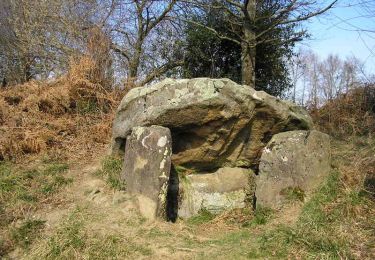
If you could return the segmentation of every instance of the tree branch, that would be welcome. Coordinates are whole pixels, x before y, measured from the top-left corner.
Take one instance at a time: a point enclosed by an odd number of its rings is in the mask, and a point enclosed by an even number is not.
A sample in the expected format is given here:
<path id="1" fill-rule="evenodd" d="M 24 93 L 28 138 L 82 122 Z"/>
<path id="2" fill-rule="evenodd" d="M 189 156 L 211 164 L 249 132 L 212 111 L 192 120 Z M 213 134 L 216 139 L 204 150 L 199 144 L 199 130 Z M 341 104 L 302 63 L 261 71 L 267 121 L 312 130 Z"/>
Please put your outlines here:
<path id="1" fill-rule="evenodd" d="M 156 68 L 150 73 L 146 76 L 146 78 L 138 83 L 137 82 L 137 86 L 142 86 L 148 83 L 158 77 L 162 75 L 170 70 L 179 66 L 181 66 L 185 63 L 181 60 L 180 61 L 170 62 L 167 63 L 162 65 L 157 68 Z"/>
<path id="2" fill-rule="evenodd" d="M 237 40 L 227 36 L 223 35 L 222 35 L 214 29 L 208 26 L 206 26 L 202 24 L 201 23 L 186 19 L 182 18 L 177 18 L 191 24 L 201 27 L 213 33 L 219 38 L 224 40 L 228 40 L 235 43 L 239 45 L 241 45 L 241 42 Z"/>
<path id="3" fill-rule="evenodd" d="M 316 12 L 313 12 L 308 14 L 304 16 L 300 16 L 296 18 L 291 20 L 287 20 L 279 23 L 280 25 L 285 24 L 295 23 L 298 22 L 307 20 L 315 16 L 317 16 L 324 13 L 328 10 L 332 8 L 337 1 L 338 3 L 338 0 L 334 0 L 333 2 L 326 7 Z"/>

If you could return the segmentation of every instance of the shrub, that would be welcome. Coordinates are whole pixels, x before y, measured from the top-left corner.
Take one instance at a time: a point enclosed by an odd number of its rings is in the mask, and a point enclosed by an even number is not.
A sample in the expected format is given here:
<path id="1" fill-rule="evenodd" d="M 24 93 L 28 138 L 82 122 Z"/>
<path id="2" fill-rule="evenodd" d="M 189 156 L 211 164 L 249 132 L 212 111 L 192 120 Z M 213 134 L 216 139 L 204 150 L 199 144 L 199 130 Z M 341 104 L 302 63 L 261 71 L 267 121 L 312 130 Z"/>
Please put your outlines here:
<path id="1" fill-rule="evenodd" d="M 348 136 L 356 135 L 360 136 L 365 135 L 372 135 L 375 131 L 375 84 L 370 84 L 363 87 L 358 87 L 339 97 L 333 100 L 329 101 L 322 107 L 311 111 L 311 114 L 318 128 L 323 131 L 333 136 L 342 138 Z"/>

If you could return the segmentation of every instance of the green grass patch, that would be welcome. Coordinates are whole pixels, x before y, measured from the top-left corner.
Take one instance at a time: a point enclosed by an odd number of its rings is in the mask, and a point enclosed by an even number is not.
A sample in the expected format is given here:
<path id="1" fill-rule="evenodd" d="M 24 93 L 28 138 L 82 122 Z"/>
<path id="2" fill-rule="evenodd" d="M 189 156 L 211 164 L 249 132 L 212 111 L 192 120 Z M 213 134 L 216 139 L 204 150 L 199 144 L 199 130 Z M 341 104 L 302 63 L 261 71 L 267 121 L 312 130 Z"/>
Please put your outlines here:
<path id="1" fill-rule="evenodd" d="M 197 242 L 193 245 L 200 248 L 204 245 L 209 246 L 215 245 L 216 250 L 210 252 L 210 250 L 201 252 L 197 259 L 271 259 L 268 257 L 264 257 L 267 255 L 262 255 L 258 247 L 257 239 L 258 235 L 254 233 L 252 229 L 247 228 L 243 228 L 236 231 L 228 231 L 222 234 L 218 237 L 208 241 L 203 242 Z"/>
<path id="2" fill-rule="evenodd" d="M 315 229 L 322 228 L 330 223 L 330 217 L 324 209 L 325 205 L 334 201 L 338 197 L 340 190 L 339 178 L 339 174 L 337 171 L 333 171 L 328 177 L 325 183 L 304 206 L 298 221 L 298 224 L 301 225 L 308 223 L 310 227 Z"/>
<path id="3" fill-rule="evenodd" d="M 2 240 L 7 242 L 7 247 L 1 246 L 0 250 L 2 255 L 5 255 L 16 247 L 28 248 L 38 234 L 44 227 L 44 222 L 40 220 L 35 220 L 25 219 L 25 212 L 32 213 L 35 209 L 39 207 L 38 203 L 55 194 L 63 187 L 72 182 L 73 180 L 65 176 L 68 169 L 68 165 L 63 163 L 53 162 L 46 162 L 26 170 L 20 166 L 7 162 L 0 162 L 0 232 L 3 236 Z M 21 223 L 20 227 L 14 227 L 12 223 Z M 3 241 L 1 244 L 5 244 Z"/>
<path id="4" fill-rule="evenodd" d="M 351 256 L 348 252 L 348 246 L 344 238 L 341 238 L 341 235 L 337 233 L 342 220 L 339 215 L 336 215 L 334 210 L 330 211 L 326 210 L 326 206 L 335 201 L 338 197 L 340 193 L 339 176 L 338 172 L 332 172 L 326 182 L 304 206 L 295 227 L 280 226 L 263 234 L 260 239 L 261 251 L 280 258 L 289 256 L 298 251 L 298 257 L 302 258 L 325 259 L 331 259 L 350 258 Z"/>
<path id="5" fill-rule="evenodd" d="M 63 163 L 53 163 L 51 164 L 47 164 L 46 168 L 44 170 L 44 174 L 51 175 L 55 175 L 66 172 L 69 168 L 67 164 Z"/>
<path id="6" fill-rule="evenodd" d="M 36 202 L 48 195 L 55 193 L 62 187 L 72 182 L 73 180 L 64 176 L 65 173 L 68 169 L 67 164 L 57 163 L 42 165 L 38 168 L 26 170 L 18 169 L 16 166 L 9 163 L 0 163 L 0 202 L 11 207 L 22 201 L 30 203 Z"/>
<path id="7" fill-rule="evenodd" d="M 287 201 L 293 202 L 294 201 L 299 201 L 303 202 L 305 198 L 305 193 L 301 188 L 297 187 L 290 187 L 286 188 L 281 191 L 281 195 L 283 195 Z"/>
<path id="8" fill-rule="evenodd" d="M 272 209 L 265 207 L 258 206 L 254 212 L 252 217 L 251 220 L 247 221 L 244 223 L 243 224 L 244 227 L 248 227 L 260 225 L 264 225 L 267 223 L 272 219 L 274 211 Z"/>
<path id="9" fill-rule="evenodd" d="M 189 172 L 189 169 L 185 167 L 178 165 L 175 166 L 175 170 L 176 170 L 178 174 L 185 174 L 188 170 Z"/>
<path id="10" fill-rule="evenodd" d="M 198 214 L 198 215 L 191 217 L 187 220 L 187 223 L 191 225 L 200 225 L 208 222 L 214 219 L 215 217 L 215 215 L 210 212 L 206 209 L 201 209 Z"/>
<path id="11" fill-rule="evenodd" d="M 34 239 L 38 236 L 40 231 L 44 228 L 45 222 L 46 221 L 40 220 L 31 220 L 29 219 L 22 223 L 20 227 L 14 228 L 11 231 L 11 235 L 12 239 L 16 245 L 18 245 L 24 248 L 28 248 Z"/>
<path id="12" fill-rule="evenodd" d="M 97 103 L 98 102 L 96 102 L 92 100 L 78 100 L 76 104 L 77 106 L 76 108 L 78 113 L 83 115 L 88 114 L 95 114 L 100 113 L 100 109 Z"/>
<path id="13" fill-rule="evenodd" d="M 275 229 L 265 233 L 260 237 L 261 250 L 264 254 L 285 258 L 290 255 L 297 252 L 300 259 L 304 259 L 308 258 L 315 259 L 342 259 L 343 255 L 345 259 L 351 259 L 345 240 L 332 233 L 332 230 L 315 230 L 308 226 L 304 226 L 290 227 L 282 225 Z"/>
<path id="14" fill-rule="evenodd" d="M 83 249 L 85 245 L 86 235 L 83 230 L 84 220 L 82 217 L 79 207 L 72 213 L 68 217 L 57 231 L 48 241 L 48 246 L 44 249 L 46 249 L 44 257 L 47 259 L 52 259 L 65 258 L 67 259 L 71 257 L 73 258 L 75 252 Z"/>
<path id="15" fill-rule="evenodd" d="M 123 165 L 123 161 L 121 159 L 109 156 L 109 157 L 104 158 L 101 169 L 96 172 L 96 176 L 97 175 L 105 179 L 109 186 L 117 190 L 125 190 L 125 184 L 123 180 L 121 178 L 121 174 Z"/>
<path id="16" fill-rule="evenodd" d="M 220 246 L 225 246 L 238 245 L 242 243 L 240 242 L 245 242 L 252 239 L 254 236 L 251 231 L 250 229 L 243 229 L 239 231 L 230 232 L 219 239 L 218 240 L 214 240 L 213 243 Z"/>

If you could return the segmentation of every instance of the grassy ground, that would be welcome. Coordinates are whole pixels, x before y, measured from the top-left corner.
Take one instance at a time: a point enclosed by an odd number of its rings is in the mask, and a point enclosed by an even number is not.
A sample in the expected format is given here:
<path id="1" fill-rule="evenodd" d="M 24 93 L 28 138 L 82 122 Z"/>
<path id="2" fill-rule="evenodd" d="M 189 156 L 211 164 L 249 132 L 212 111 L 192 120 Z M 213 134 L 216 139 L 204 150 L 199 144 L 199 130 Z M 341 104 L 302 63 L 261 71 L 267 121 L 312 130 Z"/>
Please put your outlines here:
<path id="1" fill-rule="evenodd" d="M 3 258 L 26 259 L 233 259 L 374 259 L 374 243 L 375 233 L 374 202 L 369 194 L 363 190 L 363 172 L 369 169 L 375 153 L 375 140 L 370 138 L 356 138 L 352 140 L 333 142 L 333 168 L 329 177 L 322 186 L 308 202 L 302 205 L 300 191 L 285 191 L 290 193 L 290 205 L 278 213 L 265 208 L 260 208 L 253 214 L 239 210 L 215 216 L 203 210 L 200 215 L 186 221 L 178 220 L 176 224 L 161 222 L 150 222 L 139 216 L 132 202 L 133 198 L 126 193 L 118 181 L 118 173 L 121 168 L 121 160 L 107 158 L 102 162 L 98 161 L 73 164 L 69 166 L 61 162 L 41 161 L 35 165 L 30 165 L 28 169 L 9 163 L 1 163 L 1 193 L 1 253 Z"/>
<path id="2" fill-rule="evenodd" d="M 64 176 L 68 169 L 68 165 L 64 163 L 51 161 L 46 159 L 33 166 L 23 167 L 7 162 L 0 162 L 0 235 L 0 255 L 5 255 L 10 251 L 18 247 L 26 250 L 44 227 L 46 221 L 34 217 L 33 213 L 44 206 L 44 204 L 53 204 L 57 199 L 55 195 L 63 187 L 71 183 L 72 179 Z"/>

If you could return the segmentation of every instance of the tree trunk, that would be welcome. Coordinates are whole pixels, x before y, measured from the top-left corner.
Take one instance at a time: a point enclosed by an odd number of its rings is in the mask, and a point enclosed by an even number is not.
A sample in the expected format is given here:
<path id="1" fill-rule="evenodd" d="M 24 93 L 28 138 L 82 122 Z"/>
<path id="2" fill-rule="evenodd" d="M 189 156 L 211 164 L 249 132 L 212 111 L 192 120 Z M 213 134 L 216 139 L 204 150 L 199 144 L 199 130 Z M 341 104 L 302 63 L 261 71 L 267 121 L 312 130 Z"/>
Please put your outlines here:
<path id="1" fill-rule="evenodd" d="M 140 54 L 141 53 L 137 52 L 134 54 L 134 58 L 129 62 L 129 72 L 126 84 L 127 84 L 126 88 L 130 89 L 129 90 L 135 87 L 136 85 L 136 81 L 138 77 L 138 70 L 140 59 Z"/>
<path id="2" fill-rule="evenodd" d="M 251 86 L 251 87 L 255 88 L 255 62 L 256 48 L 256 36 L 254 23 L 256 14 L 256 0 L 250 0 L 246 7 L 247 12 L 244 17 L 243 34 L 243 39 L 241 43 L 241 50 L 242 80 L 242 84 Z"/>
<path id="3" fill-rule="evenodd" d="M 139 29 L 137 41 L 135 45 L 133 57 L 130 59 L 129 64 L 129 73 L 127 82 L 128 84 L 128 88 L 132 88 L 136 86 L 137 85 L 138 75 L 138 71 L 141 59 L 143 48 L 143 41 L 145 37 L 143 34 L 143 29 L 141 26 Z"/>
<path id="4" fill-rule="evenodd" d="M 242 50 L 241 57 L 241 62 L 242 76 L 241 74 L 242 80 L 242 84 L 250 86 L 254 88 L 255 88 L 255 55 L 256 51 L 255 46 L 253 47 L 249 47 L 247 43 L 248 42 L 242 42 L 241 46 Z"/>
<path id="5" fill-rule="evenodd" d="M 22 58 L 22 63 L 23 67 L 22 72 L 23 75 L 21 77 L 21 83 L 24 83 L 30 81 L 32 78 L 32 66 L 31 68 L 32 59 L 26 55 Z"/>

